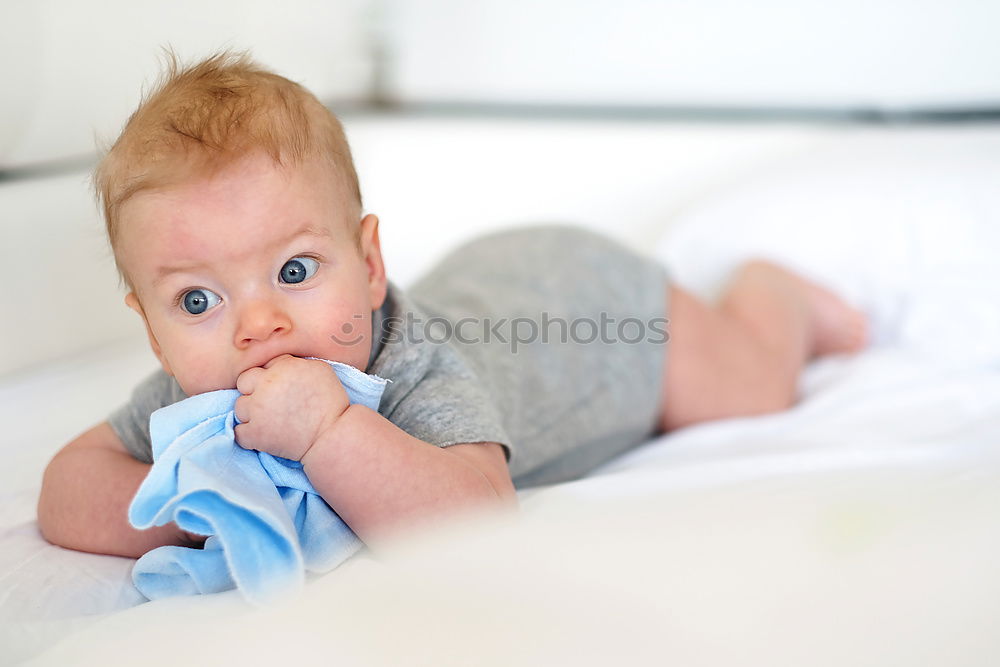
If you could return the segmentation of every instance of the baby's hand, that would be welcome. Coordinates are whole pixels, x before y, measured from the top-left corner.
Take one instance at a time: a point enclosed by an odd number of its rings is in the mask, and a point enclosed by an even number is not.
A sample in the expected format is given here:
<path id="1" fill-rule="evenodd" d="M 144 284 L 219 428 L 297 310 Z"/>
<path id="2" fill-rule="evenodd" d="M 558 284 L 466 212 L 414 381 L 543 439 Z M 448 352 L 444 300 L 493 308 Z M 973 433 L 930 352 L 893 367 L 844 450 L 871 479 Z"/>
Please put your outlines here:
<path id="1" fill-rule="evenodd" d="M 243 372 L 237 379 L 237 388 L 243 395 L 236 399 L 235 414 L 240 423 L 235 428 L 237 444 L 244 448 L 264 451 L 276 456 L 298 461 L 350 406 L 347 394 L 335 373 L 326 362 L 283 355 L 272 360 L 262 367 L 254 367 Z"/>

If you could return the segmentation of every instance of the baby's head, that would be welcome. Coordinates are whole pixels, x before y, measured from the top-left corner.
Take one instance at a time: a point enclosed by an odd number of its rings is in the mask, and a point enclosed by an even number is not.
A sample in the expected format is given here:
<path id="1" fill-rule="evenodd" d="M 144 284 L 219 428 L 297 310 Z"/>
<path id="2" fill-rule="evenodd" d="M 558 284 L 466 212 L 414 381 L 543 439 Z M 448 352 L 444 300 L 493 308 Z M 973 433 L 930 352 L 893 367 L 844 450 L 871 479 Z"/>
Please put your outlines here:
<path id="1" fill-rule="evenodd" d="M 142 317 L 155 355 L 188 395 L 233 387 L 240 373 L 283 354 L 319 357 L 343 362 L 365 370 L 371 347 L 371 314 L 385 299 L 386 279 L 380 251 L 376 216 L 362 216 L 360 191 L 348 144 L 339 122 L 313 95 L 296 83 L 262 69 L 243 54 L 220 53 L 190 67 L 181 67 L 171 53 L 166 75 L 144 99 L 95 170 L 94 183 L 119 273 L 127 289 L 126 304 Z"/>

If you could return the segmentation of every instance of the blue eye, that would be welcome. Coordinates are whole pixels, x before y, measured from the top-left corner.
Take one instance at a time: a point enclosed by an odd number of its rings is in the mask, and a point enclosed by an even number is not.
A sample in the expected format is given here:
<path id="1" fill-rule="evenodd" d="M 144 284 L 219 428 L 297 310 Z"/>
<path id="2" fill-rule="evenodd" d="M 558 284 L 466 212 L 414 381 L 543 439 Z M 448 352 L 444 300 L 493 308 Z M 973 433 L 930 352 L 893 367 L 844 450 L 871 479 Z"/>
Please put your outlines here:
<path id="1" fill-rule="evenodd" d="M 181 306 L 184 311 L 194 315 L 199 315 L 218 304 L 222 300 L 213 292 L 206 289 L 195 289 L 184 293 L 181 299 Z"/>
<path id="2" fill-rule="evenodd" d="M 281 282 L 292 284 L 301 283 L 314 275 L 320 264 L 314 259 L 307 257 L 296 257 L 286 262 L 280 272 L 280 276 Z"/>

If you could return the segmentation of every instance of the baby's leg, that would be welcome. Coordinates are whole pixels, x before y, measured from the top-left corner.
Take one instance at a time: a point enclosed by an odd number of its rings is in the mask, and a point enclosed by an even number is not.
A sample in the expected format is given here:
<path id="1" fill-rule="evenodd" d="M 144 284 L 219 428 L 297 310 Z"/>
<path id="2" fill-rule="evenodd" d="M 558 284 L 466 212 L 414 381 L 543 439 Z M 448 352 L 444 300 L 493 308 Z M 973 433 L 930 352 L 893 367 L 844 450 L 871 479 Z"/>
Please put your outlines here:
<path id="1" fill-rule="evenodd" d="M 660 429 L 667 431 L 703 421 L 735 416 L 764 414 L 784 409 L 795 403 L 798 377 L 806 361 L 817 356 L 858 351 L 866 345 L 866 317 L 829 291 L 768 261 L 751 261 L 739 267 L 717 307 L 709 306 L 677 286 L 670 287 L 669 324 L 670 339 L 664 373 L 664 401 Z"/>

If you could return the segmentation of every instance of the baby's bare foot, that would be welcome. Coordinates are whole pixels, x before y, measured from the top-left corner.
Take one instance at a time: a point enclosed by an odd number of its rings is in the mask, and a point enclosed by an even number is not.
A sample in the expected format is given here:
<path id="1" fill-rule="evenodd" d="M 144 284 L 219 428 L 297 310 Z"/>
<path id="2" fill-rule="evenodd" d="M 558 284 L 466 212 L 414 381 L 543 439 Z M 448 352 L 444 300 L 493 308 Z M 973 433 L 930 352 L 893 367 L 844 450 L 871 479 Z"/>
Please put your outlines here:
<path id="1" fill-rule="evenodd" d="M 847 303 L 834 293 L 810 281 L 800 278 L 806 287 L 812 316 L 814 341 L 813 356 L 843 353 L 855 353 L 865 348 L 868 342 L 868 323 L 865 314 Z"/>
<path id="2" fill-rule="evenodd" d="M 767 275 L 770 279 L 781 283 L 789 289 L 789 294 L 801 299 L 807 314 L 810 341 L 808 347 L 810 357 L 842 353 L 853 353 L 862 350 L 868 343 L 868 322 L 864 313 L 850 305 L 833 292 L 805 278 L 774 263 L 762 260 L 755 260 L 747 264 L 743 269 Z"/>

